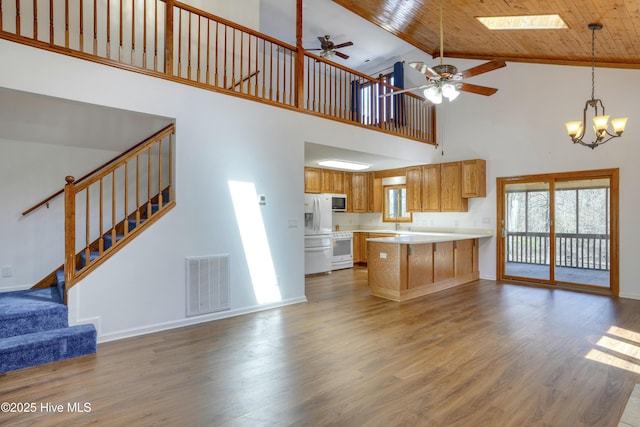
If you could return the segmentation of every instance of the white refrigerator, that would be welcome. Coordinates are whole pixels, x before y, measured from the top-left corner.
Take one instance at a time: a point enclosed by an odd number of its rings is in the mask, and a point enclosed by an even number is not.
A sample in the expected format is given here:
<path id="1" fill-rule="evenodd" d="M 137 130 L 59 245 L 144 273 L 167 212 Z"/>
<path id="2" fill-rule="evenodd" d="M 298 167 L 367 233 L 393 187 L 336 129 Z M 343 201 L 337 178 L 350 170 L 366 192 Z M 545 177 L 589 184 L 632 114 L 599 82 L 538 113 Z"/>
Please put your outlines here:
<path id="1" fill-rule="evenodd" d="M 332 219 L 331 194 L 305 194 L 304 218 L 305 228 L 305 275 L 329 272 L 331 271 L 332 252 L 331 237 Z"/>

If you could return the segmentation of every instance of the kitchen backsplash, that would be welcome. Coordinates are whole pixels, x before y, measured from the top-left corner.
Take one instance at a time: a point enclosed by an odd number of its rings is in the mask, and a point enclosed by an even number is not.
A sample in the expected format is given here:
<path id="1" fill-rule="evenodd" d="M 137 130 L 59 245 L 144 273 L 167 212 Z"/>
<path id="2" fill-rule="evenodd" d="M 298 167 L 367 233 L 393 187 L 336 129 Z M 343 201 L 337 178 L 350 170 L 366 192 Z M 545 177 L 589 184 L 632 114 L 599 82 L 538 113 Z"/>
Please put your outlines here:
<path id="1" fill-rule="evenodd" d="M 485 217 L 479 218 L 468 213 L 413 213 L 413 221 L 410 223 L 401 223 L 399 228 L 403 230 L 420 231 L 430 231 L 434 230 L 449 231 L 478 230 L 480 229 L 493 231 L 495 227 L 495 218 L 491 218 Z M 382 221 L 382 215 L 379 213 L 333 213 L 332 220 L 333 228 L 339 225 L 340 230 L 375 229 L 386 230 L 395 228 L 395 223 Z"/>

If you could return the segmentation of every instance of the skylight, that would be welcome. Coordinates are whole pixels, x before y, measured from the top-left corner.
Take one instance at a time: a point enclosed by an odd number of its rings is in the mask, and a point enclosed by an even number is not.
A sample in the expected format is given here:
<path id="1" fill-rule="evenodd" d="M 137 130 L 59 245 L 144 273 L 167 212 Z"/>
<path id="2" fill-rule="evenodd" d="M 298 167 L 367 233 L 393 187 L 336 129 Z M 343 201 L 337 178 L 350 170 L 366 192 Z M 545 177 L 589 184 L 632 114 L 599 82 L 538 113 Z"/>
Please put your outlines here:
<path id="1" fill-rule="evenodd" d="M 558 14 L 550 14 L 548 15 L 531 15 L 511 16 L 489 17 L 476 17 L 481 23 L 491 30 L 520 30 L 543 29 L 564 29 L 568 28 L 566 24 Z"/>

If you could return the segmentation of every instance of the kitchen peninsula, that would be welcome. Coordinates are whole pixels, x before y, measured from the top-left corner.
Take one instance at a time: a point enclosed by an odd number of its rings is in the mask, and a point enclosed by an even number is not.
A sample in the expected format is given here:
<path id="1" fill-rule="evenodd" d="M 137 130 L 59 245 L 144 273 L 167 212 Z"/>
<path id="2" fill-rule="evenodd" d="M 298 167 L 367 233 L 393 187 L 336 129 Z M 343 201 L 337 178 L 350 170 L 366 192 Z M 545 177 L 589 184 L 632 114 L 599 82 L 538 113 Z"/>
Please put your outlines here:
<path id="1" fill-rule="evenodd" d="M 478 256 L 479 239 L 492 237 L 488 234 L 432 233 L 417 233 L 413 234 L 402 234 L 392 237 L 368 238 L 368 276 L 370 294 L 376 296 L 396 301 L 403 301 L 473 281 L 479 279 Z"/>

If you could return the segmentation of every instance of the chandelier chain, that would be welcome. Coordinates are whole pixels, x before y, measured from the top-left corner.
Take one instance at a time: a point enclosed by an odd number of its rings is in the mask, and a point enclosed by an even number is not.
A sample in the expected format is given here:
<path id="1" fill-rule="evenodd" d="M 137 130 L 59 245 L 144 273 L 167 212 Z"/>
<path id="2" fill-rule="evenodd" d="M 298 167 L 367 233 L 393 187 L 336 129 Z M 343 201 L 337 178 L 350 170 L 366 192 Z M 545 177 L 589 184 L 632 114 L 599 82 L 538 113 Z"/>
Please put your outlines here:
<path id="1" fill-rule="evenodd" d="M 591 99 L 594 100 L 595 98 L 595 28 L 592 28 L 592 81 L 592 94 Z"/>

